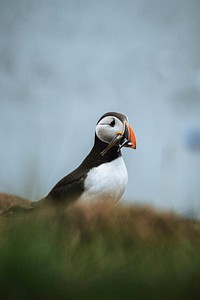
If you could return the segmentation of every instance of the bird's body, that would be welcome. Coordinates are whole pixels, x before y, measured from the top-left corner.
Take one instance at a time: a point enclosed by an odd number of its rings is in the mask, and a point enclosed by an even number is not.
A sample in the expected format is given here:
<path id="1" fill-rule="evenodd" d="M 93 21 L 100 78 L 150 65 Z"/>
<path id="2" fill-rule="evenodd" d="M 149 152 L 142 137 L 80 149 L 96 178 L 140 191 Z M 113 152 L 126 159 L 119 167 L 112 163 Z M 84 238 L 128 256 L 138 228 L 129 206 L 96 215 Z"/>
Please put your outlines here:
<path id="1" fill-rule="evenodd" d="M 96 200 L 111 200 L 116 201 L 120 199 L 125 189 L 128 180 L 128 176 L 126 166 L 123 159 L 121 155 L 117 157 L 110 161 L 103 161 L 102 163 L 98 162 L 98 165 L 93 165 L 91 160 L 92 167 L 88 168 L 88 159 L 90 159 L 90 154 L 86 159 L 78 168 L 68 175 L 62 179 L 57 184 L 50 192 L 46 198 L 46 202 L 52 202 L 56 198 L 58 203 L 62 203 L 68 201 L 70 202 L 78 199 L 79 201 Z"/>

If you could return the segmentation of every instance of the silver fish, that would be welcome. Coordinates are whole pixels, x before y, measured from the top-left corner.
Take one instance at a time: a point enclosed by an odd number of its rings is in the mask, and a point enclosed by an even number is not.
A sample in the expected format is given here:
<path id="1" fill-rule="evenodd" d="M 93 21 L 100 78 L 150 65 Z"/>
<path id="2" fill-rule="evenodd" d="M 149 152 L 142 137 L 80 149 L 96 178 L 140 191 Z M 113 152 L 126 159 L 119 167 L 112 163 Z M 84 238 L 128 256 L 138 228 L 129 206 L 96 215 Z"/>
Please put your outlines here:
<path id="1" fill-rule="evenodd" d="M 101 153 L 103 156 L 113 147 L 117 145 L 119 145 L 120 142 L 123 136 L 121 133 L 117 133 L 110 142 L 106 148 L 107 149 L 104 149 Z"/>

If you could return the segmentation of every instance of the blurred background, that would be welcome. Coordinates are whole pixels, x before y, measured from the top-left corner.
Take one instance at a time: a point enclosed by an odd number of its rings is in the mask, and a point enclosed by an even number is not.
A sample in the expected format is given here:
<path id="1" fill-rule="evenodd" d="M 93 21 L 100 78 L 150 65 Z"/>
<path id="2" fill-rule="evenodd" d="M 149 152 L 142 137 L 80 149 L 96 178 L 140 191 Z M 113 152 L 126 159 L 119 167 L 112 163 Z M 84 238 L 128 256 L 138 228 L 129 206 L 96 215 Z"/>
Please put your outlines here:
<path id="1" fill-rule="evenodd" d="M 15 194 L 34 200 L 44 197 L 58 180 L 80 164 L 92 147 L 96 122 L 103 113 L 110 111 L 117 111 L 127 115 L 137 137 L 137 150 L 125 149 L 123 151 L 129 174 L 129 182 L 124 197 L 124 201 L 153 205 L 158 208 L 173 210 L 184 215 L 200 218 L 200 33 L 200 0 L 103 0 L 99 1 L 85 0 L 45 0 L 41 1 L 27 0 L 0 0 L 0 7 L 0 185 L 0 191 Z"/>

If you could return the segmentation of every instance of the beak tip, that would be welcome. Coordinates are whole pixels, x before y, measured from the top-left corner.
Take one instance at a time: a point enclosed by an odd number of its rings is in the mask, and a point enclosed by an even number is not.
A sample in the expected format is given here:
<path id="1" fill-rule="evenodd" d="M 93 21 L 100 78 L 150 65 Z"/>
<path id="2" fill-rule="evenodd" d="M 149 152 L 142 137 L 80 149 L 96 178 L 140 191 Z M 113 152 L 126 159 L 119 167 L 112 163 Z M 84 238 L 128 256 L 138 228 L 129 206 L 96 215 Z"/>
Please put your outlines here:
<path id="1" fill-rule="evenodd" d="M 134 149 L 135 151 L 136 149 L 136 144 L 132 144 L 131 142 L 130 148 Z"/>
<path id="2" fill-rule="evenodd" d="M 127 147 L 131 148 L 136 149 L 136 144 L 131 142 L 130 141 L 127 145 Z"/>

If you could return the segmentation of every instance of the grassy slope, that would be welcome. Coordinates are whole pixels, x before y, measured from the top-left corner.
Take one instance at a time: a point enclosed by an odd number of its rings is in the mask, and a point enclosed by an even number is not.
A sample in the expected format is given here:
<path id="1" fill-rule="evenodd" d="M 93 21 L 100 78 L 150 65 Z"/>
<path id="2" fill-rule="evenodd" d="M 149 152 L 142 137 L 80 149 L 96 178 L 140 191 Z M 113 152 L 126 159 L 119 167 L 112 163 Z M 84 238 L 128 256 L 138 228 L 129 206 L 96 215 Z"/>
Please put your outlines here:
<path id="1" fill-rule="evenodd" d="M 150 209 L 131 206 L 97 203 L 83 206 L 72 207 L 58 217 L 50 211 L 9 219 L 2 217 L 0 221 L 0 291 L 1 299 L 155 299 L 200 299 L 200 224 L 182 220 L 174 215 L 158 213 Z"/>

